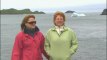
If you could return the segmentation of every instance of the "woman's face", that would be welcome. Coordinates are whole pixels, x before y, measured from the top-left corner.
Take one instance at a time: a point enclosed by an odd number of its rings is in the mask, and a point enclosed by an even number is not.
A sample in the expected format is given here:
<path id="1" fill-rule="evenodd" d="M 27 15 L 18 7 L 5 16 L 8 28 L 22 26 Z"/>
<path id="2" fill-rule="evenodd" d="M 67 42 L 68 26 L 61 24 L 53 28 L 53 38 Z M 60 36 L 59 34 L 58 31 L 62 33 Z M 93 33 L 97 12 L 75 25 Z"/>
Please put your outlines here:
<path id="1" fill-rule="evenodd" d="M 27 22 L 26 24 L 25 22 L 25 25 L 26 27 L 31 29 L 35 28 L 36 24 L 36 22 L 34 18 L 29 18 Z"/>
<path id="2" fill-rule="evenodd" d="M 64 18 L 62 16 L 58 15 L 57 16 L 54 21 L 55 25 L 61 27 L 59 26 L 63 26 L 65 21 L 64 22 Z"/>

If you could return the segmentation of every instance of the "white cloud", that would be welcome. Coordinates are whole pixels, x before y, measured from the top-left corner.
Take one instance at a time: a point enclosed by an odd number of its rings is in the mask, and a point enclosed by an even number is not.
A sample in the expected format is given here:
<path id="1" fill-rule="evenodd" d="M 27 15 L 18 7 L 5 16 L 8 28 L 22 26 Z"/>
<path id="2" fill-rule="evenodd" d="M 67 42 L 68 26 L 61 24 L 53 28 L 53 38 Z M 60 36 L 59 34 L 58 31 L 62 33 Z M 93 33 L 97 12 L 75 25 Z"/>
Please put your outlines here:
<path id="1" fill-rule="evenodd" d="M 22 8 L 20 9 L 25 8 L 50 8 L 63 7 L 71 6 L 75 7 L 76 6 L 80 6 L 84 5 L 93 4 L 106 3 L 106 0 L 1 0 L 1 8 Z"/>

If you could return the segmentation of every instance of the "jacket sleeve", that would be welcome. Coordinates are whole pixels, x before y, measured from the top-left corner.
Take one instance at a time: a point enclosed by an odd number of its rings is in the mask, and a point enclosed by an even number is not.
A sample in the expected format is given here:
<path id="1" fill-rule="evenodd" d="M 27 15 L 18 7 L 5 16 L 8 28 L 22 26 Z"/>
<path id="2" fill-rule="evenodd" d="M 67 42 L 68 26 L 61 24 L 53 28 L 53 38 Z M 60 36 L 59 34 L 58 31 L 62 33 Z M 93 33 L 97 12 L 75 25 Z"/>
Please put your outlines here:
<path id="1" fill-rule="evenodd" d="M 46 51 L 48 55 L 50 55 L 49 50 L 50 50 L 50 46 L 48 33 L 47 34 L 45 38 L 45 51 Z"/>
<path id="2" fill-rule="evenodd" d="M 78 43 L 77 38 L 75 33 L 73 31 L 72 36 L 71 45 L 70 52 L 71 50 L 71 55 L 72 55 L 76 52 L 78 47 Z"/>
<path id="3" fill-rule="evenodd" d="M 22 50 L 22 43 L 21 39 L 23 39 L 19 36 L 21 35 L 17 35 L 15 39 L 15 40 L 12 52 L 11 60 L 21 60 Z"/>
<path id="4" fill-rule="evenodd" d="M 41 51 L 46 58 L 49 59 L 49 57 L 44 49 L 44 45 L 45 39 L 43 35 L 42 36 L 41 48 Z"/>

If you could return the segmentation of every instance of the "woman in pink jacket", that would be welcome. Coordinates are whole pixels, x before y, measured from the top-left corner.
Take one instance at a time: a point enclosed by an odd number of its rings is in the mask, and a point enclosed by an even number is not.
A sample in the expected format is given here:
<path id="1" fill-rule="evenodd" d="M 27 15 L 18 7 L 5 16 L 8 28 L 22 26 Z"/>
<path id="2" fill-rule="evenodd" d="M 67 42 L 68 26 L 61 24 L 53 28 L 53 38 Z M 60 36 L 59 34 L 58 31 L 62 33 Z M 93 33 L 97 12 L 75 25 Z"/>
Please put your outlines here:
<path id="1" fill-rule="evenodd" d="M 13 47 L 12 56 L 11 60 L 43 60 L 42 56 L 42 52 L 47 59 L 50 57 L 46 54 L 46 53 L 44 49 L 44 38 L 43 34 L 38 30 L 40 29 L 36 26 L 36 22 L 35 17 L 34 15 L 28 15 L 26 16 L 25 16 L 21 24 L 21 32 L 18 33 L 15 39 L 15 42 Z"/>

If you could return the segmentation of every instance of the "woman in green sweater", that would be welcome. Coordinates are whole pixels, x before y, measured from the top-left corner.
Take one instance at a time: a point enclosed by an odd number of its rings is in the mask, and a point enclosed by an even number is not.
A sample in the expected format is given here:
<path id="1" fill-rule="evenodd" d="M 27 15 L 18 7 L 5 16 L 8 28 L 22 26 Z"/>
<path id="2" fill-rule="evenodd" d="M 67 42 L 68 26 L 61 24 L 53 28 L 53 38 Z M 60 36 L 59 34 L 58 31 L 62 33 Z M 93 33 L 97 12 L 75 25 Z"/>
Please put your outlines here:
<path id="1" fill-rule="evenodd" d="M 69 28 L 66 26 L 65 25 L 65 17 L 64 13 L 58 11 L 58 13 L 57 11 L 54 15 L 54 19 L 53 17 L 54 20 L 53 21 L 55 26 L 49 29 L 46 35 L 45 45 L 45 49 L 47 53 L 50 57 L 50 60 L 70 60 L 72 55 L 75 53 L 78 47 L 78 44 L 76 36 L 73 30 Z"/>

